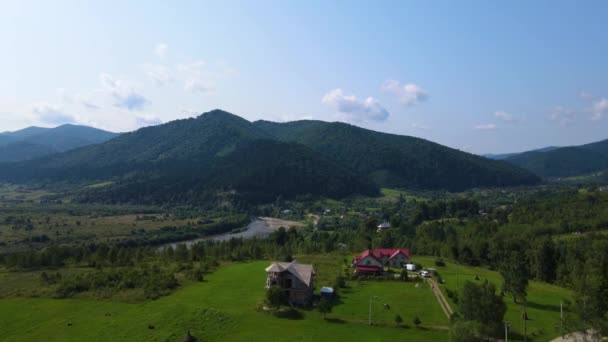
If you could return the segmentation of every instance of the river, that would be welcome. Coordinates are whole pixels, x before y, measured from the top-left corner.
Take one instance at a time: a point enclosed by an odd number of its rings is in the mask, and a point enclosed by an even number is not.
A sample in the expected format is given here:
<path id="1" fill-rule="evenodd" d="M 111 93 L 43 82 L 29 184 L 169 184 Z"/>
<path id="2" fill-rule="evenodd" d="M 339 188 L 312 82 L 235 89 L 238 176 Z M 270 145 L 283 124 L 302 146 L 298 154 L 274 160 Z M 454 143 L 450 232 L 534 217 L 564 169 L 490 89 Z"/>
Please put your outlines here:
<path id="1" fill-rule="evenodd" d="M 176 248 L 177 245 L 184 244 L 188 247 L 198 242 L 207 240 L 224 241 L 228 240 L 232 238 L 242 238 L 265 237 L 269 235 L 274 231 L 270 224 L 263 220 L 255 219 L 249 223 L 246 230 L 234 234 L 226 233 L 198 238 L 190 240 L 183 241 L 165 244 L 160 248 L 165 248 L 170 246 Z"/>

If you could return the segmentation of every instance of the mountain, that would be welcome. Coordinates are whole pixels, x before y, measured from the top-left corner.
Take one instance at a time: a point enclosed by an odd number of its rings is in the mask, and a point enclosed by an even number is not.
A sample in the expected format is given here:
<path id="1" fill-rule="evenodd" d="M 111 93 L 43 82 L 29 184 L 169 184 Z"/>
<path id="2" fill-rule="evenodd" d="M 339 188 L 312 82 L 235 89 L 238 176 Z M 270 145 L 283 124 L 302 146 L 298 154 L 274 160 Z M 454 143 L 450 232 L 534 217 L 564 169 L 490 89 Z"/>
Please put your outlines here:
<path id="1" fill-rule="evenodd" d="M 54 128 L 29 127 L 25 129 L 13 132 L 5 132 L 0 134 L 0 161 L 13 161 L 28 160 L 55 153 L 62 152 L 83 146 L 104 142 L 118 136 L 118 134 L 85 126 L 71 125 L 67 124 Z"/>
<path id="2" fill-rule="evenodd" d="M 252 122 L 218 109 L 194 118 L 179 120 L 123 134 L 109 141 L 31 160 L 0 165 L 0 181 L 23 182 L 71 182 L 80 183 L 113 181 L 113 185 L 97 189 L 90 189 L 77 195 L 81 200 L 120 203 L 130 202 L 175 203 L 180 202 L 197 203 L 223 200 L 227 196 L 236 201 L 261 202 L 273 201 L 277 196 L 292 197 L 309 194 L 336 198 L 357 194 L 373 195 L 378 193 L 378 186 L 402 187 L 406 188 L 460 190 L 475 187 L 533 184 L 539 181 L 537 177 L 521 169 L 501 161 L 495 161 L 449 148 L 422 139 L 376 132 L 346 124 L 315 121 L 301 121 L 283 124 L 264 121 Z"/>
<path id="3" fill-rule="evenodd" d="M 389 187 L 459 191 L 475 187 L 505 186 L 537 183 L 539 179 L 530 173 L 501 161 L 495 161 L 440 145 L 423 139 L 377 132 L 344 123 L 305 120 L 285 123 L 278 123 L 266 121 L 256 121 L 255 125 L 280 141 L 298 143 L 306 146 L 326 156 L 374 182 L 381 187 Z"/>
<path id="4" fill-rule="evenodd" d="M 597 142 L 583 145 L 564 147 L 542 152 L 530 151 L 506 158 L 505 161 L 528 170 L 541 177 L 548 178 L 578 176 L 608 169 L 608 140 L 604 140 Z"/>
<path id="5" fill-rule="evenodd" d="M 215 110 L 194 118 L 174 121 L 163 125 L 144 128 L 120 136 L 107 142 L 33 160 L 0 165 L 0 179 L 17 182 L 38 181 L 52 181 L 90 182 L 106 180 L 114 181 L 115 185 L 82 195 L 85 200 L 124 202 L 193 202 L 210 200 L 219 192 L 235 192 L 239 199 L 255 201 L 273 200 L 279 195 L 290 197 L 306 194 L 342 197 L 357 193 L 376 194 L 378 189 L 368 181 L 358 176 L 349 170 L 304 146 L 277 141 L 245 119 L 220 110 Z"/>
<path id="6" fill-rule="evenodd" d="M 482 155 L 483 157 L 496 160 L 503 160 L 507 158 L 515 156 L 523 153 L 530 152 L 545 152 L 553 150 L 560 148 L 556 146 L 549 146 L 547 147 L 541 148 L 529 151 L 512 153 L 496 154 L 486 154 Z"/>

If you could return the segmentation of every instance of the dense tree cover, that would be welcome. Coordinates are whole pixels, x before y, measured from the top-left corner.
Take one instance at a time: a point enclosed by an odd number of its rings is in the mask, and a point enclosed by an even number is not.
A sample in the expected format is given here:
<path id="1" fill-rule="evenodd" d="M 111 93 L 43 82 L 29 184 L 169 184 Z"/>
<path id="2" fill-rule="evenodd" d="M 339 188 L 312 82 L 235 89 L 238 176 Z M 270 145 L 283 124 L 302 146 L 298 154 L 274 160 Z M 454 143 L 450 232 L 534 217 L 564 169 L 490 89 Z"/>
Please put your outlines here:
<path id="1" fill-rule="evenodd" d="M 608 169 L 608 139 L 598 142 L 584 145 L 558 148 L 547 151 L 532 151 L 519 154 L 506 158 L 505 161 L 529 170 L 542 177 L 564 177 L 581 175 Z"/>
<path id="2" fill-rule="evenodd" d="M 13 181 L 71 181 L 75 182 L 113 180 L 114 184 L 100 188 L 90 188 L 75 195 L 79 201 L 114 203 L 145 203 L 149 204 L 182 203 L 207 203 L 211 205 L 228 202 L 240 202 L 255 203 L 271 201 L 278 196 L 291 197 L 308 194 L 317 196 L 344 197 L 354 194 L 374 195 L 378 192 L 376 187 L 338 163 L 315 152 L 304 146 L 276 141 L 246 120 L 222 111 L 211 111 L 196 119 L 180 120 L 160 126 L 150 127 L 122 135 L 106 143 L 82 148 L 62 154 L 32 161 L 4 165 L 0 170 L 0 178 Z"/>
<path id="3" fill-rule="evenodd" d="M 381 133 L 338 122 L 330 123 L 318 121 L 300 121 L 284 123 L 276 123 L 265 121 L 259 121 L 254 124 L 280 140 L 299 143 L 310 147 L 319 153 L 330 157 L 351 169 L 370 178 L 382 187 L 396 187 L 416 189 L 443 189 L 455 191 L 476 187 L 501 186 L 538 183 L 538 178 L 530 173 L 501 161 L 496 161 L 453 149 L 422 139 L 412 137 Z"/>
<path id="4" fill-rule="evenodd" d="M 339 198 L 355 194 L 371 195 L 377 193 L 377 185 L 397 186 L 421 189 L 436 189 L 459 190 L 474 187 L 495 186 L 538 183 L 539 179 L 526 171 L 500 161 L 494 161 L 452 149 L 420 139 L 374 132 L 346 124 L 313 122 L 298 122 L 291 126 L 258 123 L 254 124 L 234 115 L 215 109 L 194 119 L 180 120 L 123 134 L 110 141 L 34 160 L 15 163 L 5 163 L 0 166 L 0 180 L 15 182 L 90 182 L 113 181 L 111 185 L 97 189 L 92 188 L 76 197 L 83 201 L 114 203 L 186 203 L 269 202 L 279 195 L 290 198 L 306 194 Z"/>
<path id="5" fill-rule="evenodd" d="M 501 296 L 497 294 L 495 286 L 487 281 L 482 284 L 478 285 L 470 281 L 466 281 L 463 287 L 462 296 L 459 302 L 458 310 L 461 315 L 463 320 L 477 322 L 479 325 L 479 333 L 483 336 L 499 337 L 501 334 L 503 318 L 507 308 Z"/>

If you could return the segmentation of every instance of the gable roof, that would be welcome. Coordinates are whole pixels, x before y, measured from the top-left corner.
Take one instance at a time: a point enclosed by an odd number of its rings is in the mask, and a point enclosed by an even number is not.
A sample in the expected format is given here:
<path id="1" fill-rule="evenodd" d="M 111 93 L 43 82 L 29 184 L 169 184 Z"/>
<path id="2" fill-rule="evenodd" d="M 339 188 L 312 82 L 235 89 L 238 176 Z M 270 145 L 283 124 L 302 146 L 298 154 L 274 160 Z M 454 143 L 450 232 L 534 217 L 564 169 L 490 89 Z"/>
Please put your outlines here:
<path id="1" fill-rule="evenodd" d="M 372 256 L 379 261 L 383 258 L 386 257 L 390 259 L 394 257 L 399 254 L 401 254 L 409 258 L 410 254 L 409 249 L 394 249 L 382 248 L 378 248 L 373 250 L 367 250 L 356 256 L 355 257 L 354 262 L 356 263 L 364 258 L 368 256 Z"/>
<path id="2" fill-rule="evenodd" d="M 274 272 L 281 273 L 287 271 L 296 277 L 301 281 L 307 286 L 310 286 L 313 275 L 315 274 L 313 266 L 310 264 L 301 264 L 296 260 L 289 263 L 287 262 L 275 262 L 265 269 L 267 273 L 268 272 Z"/>

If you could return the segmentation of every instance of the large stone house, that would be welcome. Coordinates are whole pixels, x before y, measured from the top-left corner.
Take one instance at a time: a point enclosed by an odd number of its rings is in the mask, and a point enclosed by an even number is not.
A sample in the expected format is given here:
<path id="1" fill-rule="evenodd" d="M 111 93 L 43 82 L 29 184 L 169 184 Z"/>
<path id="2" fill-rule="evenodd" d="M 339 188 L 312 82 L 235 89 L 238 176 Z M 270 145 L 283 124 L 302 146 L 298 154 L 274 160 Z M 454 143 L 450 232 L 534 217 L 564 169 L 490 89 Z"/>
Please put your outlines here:
<path id="1" fill-rule="evenodd" d="M 394 249 L 378 248 L 380 249 L 367 250 L 356 256 L 353 260 L 353 266 L 357 273 L 383 273 L 384 267 L 401 268 L 409 262 L 410 257 L 410 253 L 408 249 Z"/>
<path id="2" fill-rule="evenodd" d="M 267 273 L 266 289 L 276 285 L 286 291 L 287 297 L 290 303 L 297 305 L 308 305 L 312 302 L 314 286 L 314 269 L 312 265 L 308 264 L 300 264 L 295 260 L 292 262 L 275 262 L 265 269 Z"/>

